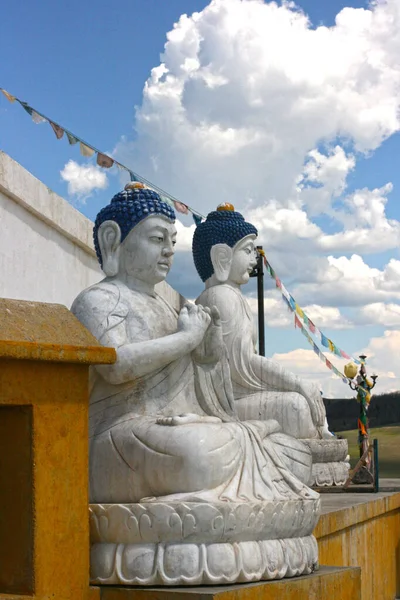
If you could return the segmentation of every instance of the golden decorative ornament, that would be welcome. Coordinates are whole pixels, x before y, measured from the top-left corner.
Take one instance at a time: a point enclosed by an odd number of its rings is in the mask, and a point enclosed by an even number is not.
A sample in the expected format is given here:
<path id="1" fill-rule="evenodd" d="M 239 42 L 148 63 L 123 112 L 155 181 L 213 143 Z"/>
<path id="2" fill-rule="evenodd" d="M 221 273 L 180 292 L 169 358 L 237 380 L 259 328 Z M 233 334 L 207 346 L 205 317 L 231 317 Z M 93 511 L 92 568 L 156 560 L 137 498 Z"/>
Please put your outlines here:
<path id="1" fill-rule="evenodd" d="M 344 369 L 345 376 L 350 379 L 352 379 L 357 375 L 358 369 L 357 365 L 351 362 L 347 364 Z"/>
<path id="2" fill-rule="evenodd" d="M 219 205 L 218 204 L 217 211 L 235 211 L 235 210 L 234 206 L 230 203 L 223 203 Z"/>
<path id="3" fill-rule="evenodd" d="M 133 189 L 143 189 L 146 187 L 143 183 L 135 181 L 132 181 L 125 185 L 124 189 L 126 190 Z"/>

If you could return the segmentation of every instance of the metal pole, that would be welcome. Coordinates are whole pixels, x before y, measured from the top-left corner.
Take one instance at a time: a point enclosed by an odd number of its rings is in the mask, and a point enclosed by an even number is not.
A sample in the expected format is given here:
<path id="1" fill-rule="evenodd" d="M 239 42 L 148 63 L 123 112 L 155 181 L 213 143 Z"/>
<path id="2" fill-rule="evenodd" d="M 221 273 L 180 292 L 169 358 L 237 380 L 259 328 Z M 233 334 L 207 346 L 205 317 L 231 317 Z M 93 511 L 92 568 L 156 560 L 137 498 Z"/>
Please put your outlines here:
<path id="1" fill-rule="evenodd" d="M 378 443 L 378 439 L 374 439 L 373 441 L 374 463 L 374 492 L 379 492 L 379 462 Z"/>
<path id="2" fill-rule="evenodd" d="M 264 310 L 264 276 L 263 259 L 262 255 L 258 252 L 257 265 L 257 286 L 258 308 L 258 322 L 259 344 L 259 353 L 261 356 L 265 356 L 265 333 Z M 262 246 L 257 246 L 257 250 L 262 250 Z"/>

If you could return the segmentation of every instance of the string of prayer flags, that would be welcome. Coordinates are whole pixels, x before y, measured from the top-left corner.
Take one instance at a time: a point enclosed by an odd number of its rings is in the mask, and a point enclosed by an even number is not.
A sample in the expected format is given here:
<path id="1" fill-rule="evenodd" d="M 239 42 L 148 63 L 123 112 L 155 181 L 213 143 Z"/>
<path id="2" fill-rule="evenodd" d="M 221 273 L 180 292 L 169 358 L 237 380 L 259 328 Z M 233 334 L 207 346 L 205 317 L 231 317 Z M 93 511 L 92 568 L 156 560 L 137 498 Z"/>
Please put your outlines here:
<path id="1" fill-rule="evenodd" d="M 267 259 L 264 251 L 259 251 L 263 257 L 263 261 L 267 271 L 274 280 L 277 288 L 281 290 L 282 298 L 295 316 L 295 327 L 300 328 L 302 332 L 307 338 L 311 344 L 315 344 L 307 331 L 308 330 L 314 335 L 319 337 L 322 345 L 335 355 L 339 357 L 351 360 L 357 364 L 360 364 L 360 360 L 350 356 L 336 345 L 333 341 L 323 334 L 306 314 L 293 298 L 277 275 Z M 313 347 L 316 354 L 320 356 L 322 360 L 326 362 L 325 357 L 319 349 Z M 328 360 L 327 366 L 336 374 L 334 366 Z M 348 380 L 338 371 L 340 378 Z M 304 326 L 301 322 L 300 318 L 304 322 Z"/>
<path id="2" fill-rule="evenodd" d="M 341 378 L 344 383 L 348 384 L 349 381 L 344 374 L 339 371 L 325 356 L 318 346 L 312 338 L 296 314 L 294 320 L 295 328 L 299 328 L 304 336 L 307 340 L 313 349 L 314 353 L 318 356 L 328 369 L 332 371 L 335 375 Z"/>
<path id="3" fill-rule="evenodd" d="M 196 224 L 199 224 L 205 218 L 201 214 L 194 210 L 188 205 L 179 200 L 144 178 L 135 173 L 130 169 L 116 160 L 86 142 L 79 137 L 53 121 L 23 101 L 14 96 L 0 86 L 0 90 L 9 102 L 13 102 L 17 101 L 31 117 L 35 123 L 48 122 L 56 135 L 57 139 L 61 139 L 65 133 L 70 145 L 75 145 L 79 143 L 80 153 L 85 157 L 91 157 L 96 154 L 96 162 L 99 167 L 109 169 L 115 164 L 118 169 L 128 172 L 132 181 L 138 181 L 157 192 L 165 202 L 174 207 L 176 211 L 182 214 L 186 214 L 191 213 Z"/>

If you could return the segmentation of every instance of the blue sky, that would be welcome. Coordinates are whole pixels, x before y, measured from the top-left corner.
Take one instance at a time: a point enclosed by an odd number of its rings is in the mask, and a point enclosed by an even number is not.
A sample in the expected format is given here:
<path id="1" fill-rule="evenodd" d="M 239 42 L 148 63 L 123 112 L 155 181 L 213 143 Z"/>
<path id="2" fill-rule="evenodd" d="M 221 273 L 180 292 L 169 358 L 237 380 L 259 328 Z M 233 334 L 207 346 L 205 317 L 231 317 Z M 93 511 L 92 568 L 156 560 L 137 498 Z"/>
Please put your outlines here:
<path id="1" fill-rule="evenodd" d="M 56 3 L 45 0 L 28 8 L 26 2 L 15 0 L 3 11 L 0 27 L 0 86 L 65 126 L 101 150 L 114 153 L 120 160 L 199 210 L 211 210 L 225 194 L 232 195 L 234 172 L 240 165 L 246 178 L 268 168 L 268 160 L 257 165 L 253 155 L 240 151 L 231 163 L 222 161 L 220 172 L 204 171 L 202 156 L 198 155 L 198 169 L 186 158 L 182 132 L 176 135 L 168 129 L 172 115 L 168 104 L 151 98 L 143 103 L 143 89 L 152 69 L 160 64 L 168 34 L 183 13 L 204 12 L 211 2 L 196 0 L 123 0 L 116 4 L 100 1 Z M 299 161 L 299 175 L 306 162 L 318 165 L 304 184 L 303 195 L 288 204 L 288 190 L 267 176 L 244 191 L 237 185 L 236 205 L 250 215 L 262 215 L 253 211 L 270 195 L 282 210 L 293 210 L 296 203 L 304 208 L 292 218 L 308 215 L 304 233 L 294 243 L 285 225 L 260 227 L 260 240 L 289 289 L 304 304 L 324 307 L 321 328 L 349 353 L 368 348 L 373 354 L 381 342 L 371 342 L 372 338 L 384 338 L 384 331 L 390 331 L 391 343 L 400 323 L 391 313 L 385 318 L 376 316 L 380 304 L 397 307 L 399 299 L 396 279 L 399 245 L 394 243 L 359 247 L 354 242 L 332 246 L 332 235 L 343 230 L 357 232 L 361 224 L 343 225 L 335 211 L 344 205 L 353 212 L 352 195 L 356 190 L 381 188 L 390 182 L 393 190 L 382 193 L 387 197 L 384 228 L 376 229 L 369 223 L 371 238 L 385 235 L 386 220 L 400 221 L 399 172 L 400 140 L 396 125 L 388 125 L 390 119 L 377 116 L 353 127 L 350 110 L 348 118 L 330 134 L 328 125 L 315 134 L 310 146 L 292 147 L 284 118 L 275 133 L 279 143 L 281 133 L 285 145 L 284 157 L 290 166 Z M 48 124 L 35 125 L 21 107 L 0 96 L 0 147 L 57 193 L 66 198 L 91 219 L 121 186 L 119 175 L 108 175 L 107 189 L 95 189 L 85 198 L 68 192 L 67 182 L 59 174 L 71 159 L 79 165 L 92 164 L 64 139 L 58 142 Z M 336 278 L 331 284 L 318 277 L 307 286 L 301 283 L 298 245 L 305 236 L 308 244 L 304 257 L 312 272 L 343 268 L 344 278 L 351 278 L 350 257 L 356 253 L 369 269 L 377 269 L 381 274 L 365 270 L 365 279 L 353 284 L 360 287 L 360 298 L 340 301 L 335 297 Z M 216 10 L 213 20 L 205 16 L 180 40 L 171 40 L 164 60 L 178 83 L 181 76 L 179 66 L 191 52 L 189 36 L 201 30 L 208 62 L 217 64 L 222 50 L 232 44 L 227 30 L 226 45 L 210 29 L 209 23 L 221 19 L 221 29 L 226 26 L 222 10 Z M 336 15 L 345 8 L 368 9 L 367 2 L 302 0 L 297 5 L 311 20 L 310 26 L 299 25 L 316 55 L 319 43 L 310 31 L 335 26 Z M 288 367 L 307 359 L 302 368 L 307 369 L 309 355 L 292 353 L 309 348 L 305 340 L 286 323 L 283 327 L 269 326 L 267 333 L 267 352 L 283 354 Z M 225 115 L 218 113 L 218 95 L 196 102 L 202 93 L 194 78 L 181 79 L 185 89 L 184 101 L 189 123 L 202 122 L 224 123 Z M 189 297 L 196 297 L 202 286 L 191 269 L 187 252 L 177 260 L 176 273 L 170 282 Z M 359 24 L 368 12 L 342 13 L 349 54 L 353 52 L 351 27 L 357 39 Z M 329 209 L 315 210 L 315 199 L 307 200 L 307 188 L 328 189 Z M 325 157 L 332 157 L 337 146 L 344 150 L 337 154 L 342 166 L 333 166 L 325 180 L 322 174 Z M 301 64 L 308 87 L 319 85 L 313 75 L 318 66 Z M 297 48 L 292 48 L 292 58 L 282 59 L 274 72 L 290 73 L 290 60 L 294 61 Z M 273 302 L 277 295 L 272 290 L 269 297 L 270 325 L 280 309 Z M 238 0 L 223 0 L 225 10 L 239 13 Z M 367 69 L 364 75 L 355 75 L 355 88 L 370 77 L 374 86 L 374 77 Z M 245 45 L 237 63 L 246 82 Z M 342 187 L 331 179 L 343 168 L 346 172 Z M 381 286 L 374 295 L 367 286 L 372 276 Z M 385 43 L 375 39 L 371 33 L 371 55 Z M 344 79 L 364 67 L 355 60 Z M 399 85 L 396 79 L 388 92 L 387 106 L 392 107 L 392 91 Z M 280 92 L 284 100 L 297 89 L 284 87 Z M 293 138 L 307 136 L 308 122 L 305 118 L 304 132 L 293 132 Z M 390 0 L 387 11 L 398 11 L 398 0 Z M 332 64 L 328 65 L 336 86 L 339 75 Z M 248 108 L 248 115 L 254 119 L 259 118 L 259 109 Z M 322 232 L 318 242 L 310 229 L 313 224 Z M 205 185 L 206 203 L 198 190 L 209 177 L 210 183 Z M 163 89 L 161 78 L 150 86 L 155 91 Z M 317 150 L 322 158 L 313 159 L 305 152 Z M 393 347 L 383 345 L 380 353 L 393 354 Z M 400 53 L 395 45 L 390 50 L 400 64 Z M 232 110 L 230 125 L 234 130 L 237 113 Z M 142 120 L 135 117 L 135 107 L 142 107 Z M 358 315 L 369 305 L 374 305 L 361 320 Z M 351 322 L 351 326 L 341 329 L 340 319 Z M 388 58 L 392 80 L 397 75 Z M 285 181 L 287 167 L 282 167 L 281 182 Z M 286 13 L 269 14 L 270 21 Z M 392 259 L 395 269 L 384 270 Z M 269 46 L 266 59 L 274 61 Z M 296 42 L 288 35 L 287 47 Z M 272 95 L 264 109 L 270 111 Z M 321 54 L 328 42 L 321 40 Z M 340 263 L 328 263 L 328 255 Z M 251 28 L 251 9 L 246 17 Z M 254 290 L 253 282 L 246 291 L 251 294 Z M 154 156 L 163 163 L 156 167 Z M 276 54 L 286 52 L 283 45 Z"/>

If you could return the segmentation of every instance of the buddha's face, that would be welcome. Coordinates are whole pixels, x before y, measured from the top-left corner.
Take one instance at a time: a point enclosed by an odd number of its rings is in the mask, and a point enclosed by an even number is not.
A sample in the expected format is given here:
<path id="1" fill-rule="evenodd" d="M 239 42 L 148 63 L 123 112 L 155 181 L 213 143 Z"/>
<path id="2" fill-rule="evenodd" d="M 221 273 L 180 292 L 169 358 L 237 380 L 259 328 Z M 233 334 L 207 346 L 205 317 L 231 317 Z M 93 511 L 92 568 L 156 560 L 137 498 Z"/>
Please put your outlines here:
<path id="1" fill-rule="evenodd" d="M 242 285 L 248 282 L 251 273 L 257 262 L 255 243 L 256 235 L 248 235 L 237 243 L 234 247 L 230 270 L 228 279 L 232 282 L 238 285 Z"/>
<path id="2" fill-rule="evenodd" d="M 148 217 L 135 226 L 120 246 L 119 267 L 119 273 L 128 277 L 132 277 L 152 285 L 163 281 L 171 268 L 177 231 L 174 224 L 164 217 L 157 215 Z"/>

